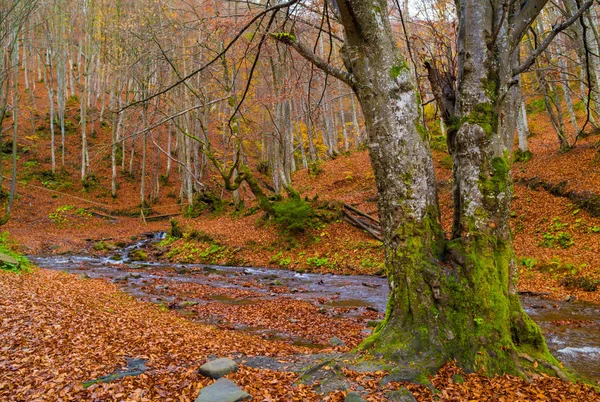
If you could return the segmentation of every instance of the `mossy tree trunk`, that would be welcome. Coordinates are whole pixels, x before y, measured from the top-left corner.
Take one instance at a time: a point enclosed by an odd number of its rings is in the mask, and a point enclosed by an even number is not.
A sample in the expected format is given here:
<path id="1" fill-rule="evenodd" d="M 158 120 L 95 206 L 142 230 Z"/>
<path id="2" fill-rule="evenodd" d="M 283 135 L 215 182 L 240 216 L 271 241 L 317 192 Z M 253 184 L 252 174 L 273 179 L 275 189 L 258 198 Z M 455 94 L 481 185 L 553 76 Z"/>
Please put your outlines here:
<path id="1" fill-rule="evenodd" d="M 512 32 L 509 19 L 502 15 L 520 10 L 504 10 L 499 1 L 495 9 L 483 0 L 464 0 L 459 3 L 459 71 L 455 105 L 450 123 L 449 144 L 454 163 L 455 222 L 451 239 L 446 239 L 441 229 L 431 153 L 419 126 L 418 106 L 411 74 L 397 47 L 390 28 L 385 0 L 370 2 L 346 0 L 337 2 L 340 18 L 345 30 L 344 62 L 353 75 L 347 81 L 352 85 L 362 106 L 368 135 L 369 149 L 378 188 L 380 218 L 383 224 L 387 272 L 391 291 L 385 320 L 362 346 L 384 357 L 410 366 L 420 371 L 435 370 L 448 360 L 455 359 L 466 370 L 485 369 L 487 373 L 518 373 L 520 364 L 518 357 L 519 349 L 550 359 L 540 330 L 522 310 L 514 284 L 514 254 L 508 220 L 511 194 L 509 153 L 515 127 L 518 99 L 517 86 L 513 85 L 512 67 L 518 60 L 509 39 Z"/>
<path id="2" fill-rule="evenodd" d="M 509 221 L 512 193 L 510 156 L 515 133 L 520 98 L 513 71 L 518 65 L 518 43 L 512 43 L 511 39 L 519 25 L 513 18 L 519 14 L 519 9 L 502 9 L 500 1 L 492 8 L 488 2 L 479 0 L 461 0 L 458 4 L 459 29 L 458 34 L 458 74 L 455 113 L 449 143 L 449 149 L 453 159 L 453 189 L 455 214 L 451 238 L 447 245 L 446 261 L 452 266 L 453 276 L 446 282 L 452 293 L 451 310 L 454 331 L 460 331 L 455 353 L 464 366 L 474 369 L 485 368 L 489 373 L 519 372 L 518 352 L 523 351 L 551 360 L 539 329 L 523 311 L 518 296 L 516 286 L 516 269 Z"/>
<path id="3" fill-rule="evenodd" d="M 444 347 L 440 330 L 438 299 L 445 296 L 439 293 L 439 278 L 445 275 L 441 264 L 444 236 L 442 232 L 431 153 L 420 126 L 415 87 L 411 73 L 397 46 L 388 20 L 386 2 L 338 1 L 340 15 L 345 31 L 345 44 L 341 51 L 347 70 L 352 72 L 351 84 L 361 105 L 365 121 L 369 151 L 378 189 L 379 213 L 382 224 L 386 255 L 386 268 L 391 290 L 386 320 L 369 342 L 375 344 L 375 350 L 395 359 L 410 360 L 421 353 L 435 355 L 436 365 L 446 358 L 440 352 Z"/>
<path id="4" fill-rule="evenodd" d="M 362 107 L 368 139 L 369 152 L 378 190 L 380 219 L 382 224 L 390 295 L 385 319 L 361 347 L 373 354 L 397 362 L 400 371 L 408 369 L 412 373 L 434 371 L 447 361 L 454 359 L 467 371 L 483 369 L 489 374 L 522 372 L 519 354 L 523 352 L 543 361 L 553 362 L 539 328 L 523 311 L 516 290 L 516 269 L 509 222 L 510 204 L 512 194 L 510 153 L 514 138 L 519 100 L 517 75 L 533 64 L 534 56 L 519 64 L 519 41 L 548 0 L 530 0 L 523 5 L 495 0 L 457 0 L 459 28 L 458 44 L 459 68 L 455 91 L 437 90 L 438 98 L 449 97 L 440 106 L 448 128 L 448 142 L 454 165 L 454 221 L 452 233 L 448 239 L 441 228 L 431 152 L 419 121 L 419 107 L 412 75 L 398 48 L 389 23 L 387 0 L 330 0 L 331 5 L 344 29 L 344 45 L 340 51 L 347 71 L 331 66 L 289 32 L 273 34 L 274 38 L 291 46 L 313 64 L 352 87 Z M 566 26 L 566 22 L 553 28 L 553 36 Z"/>

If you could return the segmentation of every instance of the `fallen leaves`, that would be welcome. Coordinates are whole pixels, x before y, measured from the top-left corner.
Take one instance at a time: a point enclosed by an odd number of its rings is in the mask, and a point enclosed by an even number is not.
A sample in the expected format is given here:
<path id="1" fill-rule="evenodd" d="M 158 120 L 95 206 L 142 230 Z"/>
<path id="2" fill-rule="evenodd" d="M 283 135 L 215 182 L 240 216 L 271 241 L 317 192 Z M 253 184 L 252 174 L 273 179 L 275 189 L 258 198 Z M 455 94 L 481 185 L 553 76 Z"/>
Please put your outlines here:
<path id="1" fill-rule="evenodd" d="M 209 385 L 213 381 L 197 374 L 198 367 L 211 356 L 227 356 L 238 354 L 283 357 L 298 353 L 309 354 L 310 350 L 275 341 L 266 341 L 260 338 L 191 322 L 169 311 L 163 311 L 151 304 L 138 301 L 117 290 L 116 286 L 103 280 L 80 280 L 76 276 L 37 268 L 32 274 L 22 276 L 0 272 L 0 401 L 193 401 L 202 387 Z M 505 376 L 490 379 L 477 374 L 465 374 L 453 365 L 447 365 L 431 381 L 441 393 L 435 397 L 441 401 L 493 400 L 516 401 L 596 401 L 600 396 L 586 386 L 567 383 L 555 378 L 540 376 L 529 382 L 517 377 Z M 339 391 L 323 396 L 316 394 L 310 386 L 296 383 L 299 373 L 252 368 L 241 364 L 238 372 L 227 375 L 259 401 L 344 401 L 345 392 Z M 360 373 L 345 369 L 344 374 L 355 387 L 361 386 L 369 401 L 387 401 L 389 392 L 405 387 L 420 401 L 432 401 L 431 391 L 425 386 L 407 383 L 390 383 L 385 386 L 379 385 L 386 372 Z M 122 378 L 109 383 L 98 383 L 84 389 L 82 383 L 114 372 L 123 367 L 127 356 L 146 358 L 149 371 L 141 375 Z M 459 375 L 464 382 L 455 381 Z"/>

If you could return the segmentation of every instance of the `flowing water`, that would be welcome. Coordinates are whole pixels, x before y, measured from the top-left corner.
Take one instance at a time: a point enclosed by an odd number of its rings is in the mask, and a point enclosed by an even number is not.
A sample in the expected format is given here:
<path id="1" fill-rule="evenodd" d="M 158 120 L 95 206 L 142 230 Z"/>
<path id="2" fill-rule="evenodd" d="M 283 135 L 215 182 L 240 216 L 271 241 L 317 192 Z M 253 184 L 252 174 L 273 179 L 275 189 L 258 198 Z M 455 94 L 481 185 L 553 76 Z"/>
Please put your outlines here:
<path id="1" fill-rule="evenodd" d="M 187 302 L 197 304 L 212 302 L 237 305 L 249 305 L 265 300 L 283 297 L 304 300 L 323 307 L 340 309 L 339 317 L 355 317 L 358 311 L 367 309 L 382 314 L 385 310 L 388 292 L 387 279 L 379 277 L 355 275 L 350 276 L 304 273 L 273 269 L 212 266 L 193 264 L 172 264 L 131 262 L 128 255 L 131 251 L 160 240 L 165 235 L 159 232 L 119 251 L 111 257 L 98 257 L 86 255 L 44 256 L 31 256 L 30 260 L 40 267 L 86 275 L 92 278 L 104 278 L 120 284 L 125 291 L 144 300 L 167 304 L 176 299 L 158 291 L 172 284 L 190 283 L 210 286 L 214 288 L 249 289 L 261 296 L 249 298 L 236 298 L 221 294 L 212 296 L 207 300 L 194 299 Z M 531 296 L 521 296 L 524 309 L 542 328 L 550 349 L 559 360 L 576 372 L 594 381 L 600 381 L 600 306 L 581 302 L 559 302 Z M 280 284 L 280 290 L 275 294 L 270 286 L 253 286 L 257 284 Z M 298 338 L 296 344 L 310 344 Z M 162 285 L 149 286 L 157 281 Z M 240 328 L 251 332 L 253 328 Z"/>

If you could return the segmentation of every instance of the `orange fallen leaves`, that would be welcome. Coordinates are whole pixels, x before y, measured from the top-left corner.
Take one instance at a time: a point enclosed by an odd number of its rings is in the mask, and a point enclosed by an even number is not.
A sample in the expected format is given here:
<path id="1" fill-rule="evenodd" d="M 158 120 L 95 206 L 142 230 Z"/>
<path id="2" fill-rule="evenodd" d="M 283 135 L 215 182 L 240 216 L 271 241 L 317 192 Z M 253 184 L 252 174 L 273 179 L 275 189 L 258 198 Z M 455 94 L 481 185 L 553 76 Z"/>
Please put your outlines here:
<path id="1" fill-rule="evenodd" d="M 193 401 L 201 388 L 214 381 L 197 374 L 197 368 L 211 355 L 225 356 L 241 352 L 250 355 L 276 355 L 282 357 L 295 353 L 311 353 L 306 349 L 294 347 L 287 344 L 193 323 L 167 311 L 160 311 L 156 306 L 136 300 L 118 291 L 114 285 L 101 280 L 79 280 L 76 276 L 41 269 L 26 277 L 0 272 L 0 401 L 80 401 Z M 488 378 L 475 374 L 465 374 L 452 365 L 447 365 L 430 381 L 442 392 L 436 398 L 442 401 L 470 400 L 593 401 L 600 397 L 587 387 L 563 382 L 543 375 L 530 382 L 511 376 Z M 295 384 L 299 373 L 250 368 L 241 364 L 239 371 L 227 376 L 260 401 L 344 401 L 345 392 L 339 391 L 326 396 L 317 395 L 309 385 Z M 386 372 L 360 373 L 344 369 L 344 373 L 353 385 L 363 387 L 369 401 L 386 401 L 388 392 L 406 386 L 419 401 L 431 401 L 431 390 L 421 385 L 401 383 L 379 384 Z M 146 357 L 149 371 L 141 375 L 93 385 L 85 390 L 81 383 L 113 372 L 122 367 L 126 356 Z M 460 384 L 452 379 L 457 373 L 462 375 L 464 383 Z"/>

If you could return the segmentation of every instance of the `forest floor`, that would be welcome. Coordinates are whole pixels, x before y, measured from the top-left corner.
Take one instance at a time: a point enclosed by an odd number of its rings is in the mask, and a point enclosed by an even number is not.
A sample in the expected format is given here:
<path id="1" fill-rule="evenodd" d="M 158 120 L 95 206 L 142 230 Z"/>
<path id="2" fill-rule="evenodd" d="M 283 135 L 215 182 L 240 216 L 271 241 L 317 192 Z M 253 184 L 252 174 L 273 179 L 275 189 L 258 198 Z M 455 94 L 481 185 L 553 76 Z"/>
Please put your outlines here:
<path id="1" fill-rule="evenodd" d="M 286 369 L 285 363 L 299 354 L 310 355 L 316 351 L 233 331 L 197 324 L 150 303 L 141 302 L 125 294 L 115 285 L 102 280 L 86 279 L 60 272 L 38 269 L 32 273 L 19 275 L 0 271 L 0 398 L 5 401 L 63 401 L 78 400 L 113 401 L 193 401 L 201 388 L 214 381 L 198 374 L 198 368 L 209 358 L 231 356 L 241 363 L 238 371 L 227 376 L 260 401 L 344 401 L 345 391 L 335 391 L 324 397 L 316 393 L 311 386 L 297 383 L 300 373 Z M 599 395 L 587 386 L 564 382 L 554 377 L 538 376 L 529 381 L 507 375 L 490 379 L 479 374 L 465 374 L 449 364 L 430 380 L 439 392 L 435 399 L 442 401 L 471 400 L 524 401 L 596 401 Z M 391 382 L 382 387 L 379 381 L 387 374 L 383 371 L 361 372 L 344 368 L 344 376 L 354 389 L 368 394 L 368 401 L 390 401 L 391 392 L 407 387 L 419 401 L 432 401 L 434 396 L 426 386 Z M 124 367 L 127 357 L 143 359 L 148 370 L 140 375 L 126 377 L 107 383 L 85 384 Z M 277 370 L 266 368 L 253 368 L 249 362 L 253 356 L 271 357 L 284 367 Z"/>
<path id="2" fill-rule="evenodd" d="M 123 293 L 116 284 L 37 268 L 30 274 L 22 275 L 0 272 L 0 400 L 179 400 L 192 401 L 202 387 L 212 382 L 196 373 L 199 366 L 213 356 L 230 356 L 241 362 L 240 371 L 227 376 L 259 400 L 324 400 L 311 386 L 295 384 L 299 373 L 285 369 L 254 368 L 243 363 L 251 356 L 268 356 L 285 363 L 301 356 L 346 352 L 363 338 L 364 322 L 349 322 L 341 331 L 351 335 L 345 346 L 311 349 L 230 329 L 195 323 L 160 305 L 139 301 Z M 581 139 L 574 150 L 560 155 L 554 133 L 542 113 L 530 117 L 532 160 L 515 163 L 513 171 L 515 181 L 512 225 L 520 272 L 519 289 L 557 299 L 577 299 L 600 303 L 600 216 L 595 216 L 594 201 L 600 204 L 600 164 L 595 135 Z M 384 263 L 381 243 L 341 220 L 311 229 L 297 238 L 283 237 L 274 225 L 263 220 L 261 214 L 235 214 L 231 206 L 221 213 L 192 218 L 175 217 L 188 235 L 147 250 L 149 259 L 261 267 L 344 274 L 380 274 Z M 88 213 L 131 210 L 140 202 L 131 182 L 124 179 L 117 200 L 106 193 L 105 172 L 99 171 L 100 183 L 85 193 L 76 189 L 51 191 L 38 179 L 20 181 L 13 217 L 4 227 L 24 253 L 41 255 L 78 253 L 110 255 L 111 251 L 142 238 L 145 233 L 170 230 L 169 219 L 144 222 L 139 216 L 114 216 L 110 219 Z M 457 369 L 449 365 L 430 381 L 440 391 L 439 400 L 597 400 L 599 396 L 586 387 L 543 376 L 529 382 L 507 376 L 490 379 L 477 374 L 461 375 L 465 382 L 457 381 Z M 377 211 L 375 182 L 366 151 L 360 151 L 323 163 L 317 175 L 301 170 L 294 175 L 294 186 L 305 197 L 344 202 L 376 217 Z M 339 320 L 321 313 L 316 321 L 314 305 L 284 301 L 263 307 L 261 321 L 280 310 L 299 313 L 294 319 L 319 329 L 324 339 L 340 335 Z M 372 373 L 344 372 L 355 387 L 369 393 L 369 400 L 388 400 L 390 391 L 407 387 L 420 401 L 433 399 L 426 386 L 391 383 L 382 388 L 379 381 L 387 374 L 378 369 Z M 451 162 L 442 151 L 434 150 L 444 227 L 449 230 L 451 223 Z M 124 367 L 127 357 L 146 358 L 149 370 L 144 374 L 84 388 L 82 384 Z M 165 197 L 153 208 L 156 214 L 176 214 L 182 209 L 172 197 Z M 325 400 L 342 401 L 345 392 L 333 392 Z M 25 175 L 32 155 L 21 158 Z M 165 183 L 171 194 L 178 191 L 177 183 Z M 247 314 L 241 307 L 235 314 Z"/>

